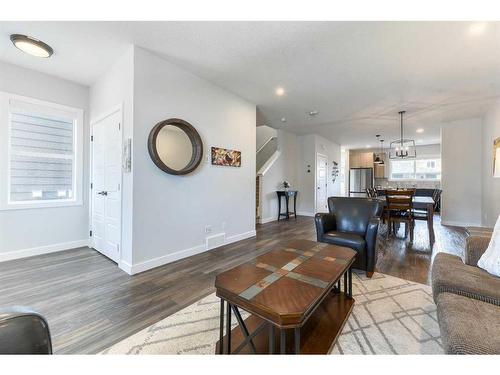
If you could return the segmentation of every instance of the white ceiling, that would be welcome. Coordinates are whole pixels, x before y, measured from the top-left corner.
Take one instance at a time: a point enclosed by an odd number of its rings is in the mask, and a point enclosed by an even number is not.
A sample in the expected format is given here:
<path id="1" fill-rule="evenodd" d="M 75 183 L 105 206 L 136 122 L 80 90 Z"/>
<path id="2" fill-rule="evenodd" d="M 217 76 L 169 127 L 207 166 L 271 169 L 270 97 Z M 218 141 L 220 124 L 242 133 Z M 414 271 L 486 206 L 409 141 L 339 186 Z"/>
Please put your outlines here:
<path id="1" fill-rule="evenodd" d="M 0 60 L 5 61 L 89 85 L 132 43 L 156 52 L 171 61 L 257 104 L 259 111 L 259 123 L 288 129 L 297 133 L 315 132 L 348 147 L 376 146 L 375 134 L 381 134 L 387 141 L 397 137 L 399 130 L 398 110 L 407 109 L 407 134 L 424 144 L 439 142 L 440 123 L 482 115 L 493 100 L 500 95 L 500 23 L 475 24 L 471 22 L 0 22 Z M 55 55 L 49 59 L 39 59 L 23 54 L 12 46 L 9 39 L 11 33 L 27 34 L 45 41 L 55 49 Z M 277 97 L 273 92 L 280 85 L 287 91 L 283 97 Z M 309 110 L 319 110 L 319 115 L 313 118 L 308 115 Z M 426 130 L 422 135 L 414 133 L 419 126 Z M 286 124 L 279 120 L 286 116 Z"/>

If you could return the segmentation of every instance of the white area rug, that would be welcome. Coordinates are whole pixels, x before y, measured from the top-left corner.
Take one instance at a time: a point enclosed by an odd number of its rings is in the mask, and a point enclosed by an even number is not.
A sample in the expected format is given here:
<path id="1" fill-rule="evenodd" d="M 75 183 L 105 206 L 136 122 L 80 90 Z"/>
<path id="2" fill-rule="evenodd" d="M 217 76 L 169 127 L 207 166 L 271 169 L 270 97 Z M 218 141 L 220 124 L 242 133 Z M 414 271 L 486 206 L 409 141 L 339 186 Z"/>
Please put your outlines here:
<path id="1" fill-rule="evenodd" d="M 436 314 L 436 307 L 432 299 L 431 288 L 428 286 L 377 273 L 370 280 L 362 273 L 353 273 L 353 294 L 356 302 L 352 313 L 337 343 L 332 350 L 332 354 L 443 354 Z M 213 294 L 135 334 L 105 350 L 102 354 L 214 354 L 219 332 L 219 299 Z"/>

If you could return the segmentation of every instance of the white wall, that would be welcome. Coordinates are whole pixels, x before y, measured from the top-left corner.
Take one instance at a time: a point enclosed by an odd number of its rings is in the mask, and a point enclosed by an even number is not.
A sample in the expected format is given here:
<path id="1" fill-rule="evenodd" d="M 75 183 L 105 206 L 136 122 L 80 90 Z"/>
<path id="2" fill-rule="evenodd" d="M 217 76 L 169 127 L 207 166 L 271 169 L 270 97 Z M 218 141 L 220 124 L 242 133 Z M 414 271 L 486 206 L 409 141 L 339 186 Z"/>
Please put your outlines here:
<path id="1" fill-rule="evenodd" d="M 335 183 L 332 183 L 331 172 L 332 174 L 333 161 L 338 163 L 337 167 L 340 173 L 341 149 L 340 145 L 325 138 L 317 135 L 315 137 L 316 152 L 327 156 L 328 169 L 327 173 L 328 189 L 328 197 L 333 196 L 341 196 L 340 187 L 340 174 L 336 179 Z"/>
<path id="2" fill-rule="evenodd" d="M 11 259 L 82 246 L 88 244 L 88 198 L 87 189 L 83 189 L 83 205 L 67 207 L 8 210 L 0 211 L 0 260 Z M 0 91 L 7 92 L 82 109 L 84 110 L 84 136 L 86 140 L 89 136 L 88 113 L 88 88 L 65 80 L 6 63 L 0 62 Z M 84 146 L 84 171 L 88 170 L 89 151 L 87 142 Z M 84 172 L 83 187 L 89 186 L 88 175 Z M 5 176 L 1 176 L 0 183 L 5 183 Z M 1 127 L 8 126 L 5 122 L 0 125 Z"/>
<path id="3" fill-rule="evenodd" d="M 122 134 L 124 139 L 133 138 L 133 110 L 134 104 L 133 99 L 134 69 L 134 47 L 132 46 L 90 87 L 90 97 L 91 121 L 100 117 L 110 111 L 121 105 L 123 109 L 123 128 Z M 133 183 L 134 161 L 132 159 L 132 173 L 123 173 L 122 190 L 122 232 L 121 255 L 120 267 L 129 272 L 132 261 L 132 238 L 133 232 L 132 228 L 133 212 Z"/>
<path id="4" fill-rule="evenodd" d="M 261 179 L 262 179 L 261 192 L 261 222 L 264 223 L 277 219 L 278 209 L 278 204 L 276 191 L 281 189 L 281 183 L 285 180 L 291 184 L 291 189 L 298 189 L 297 176 L 297 165 L 299 158 L 298 137 L 293 133 L 288 132 L 284 130 L 278 130 L 278 148 L 280 155 Z M 299 192 L 298 203 L 302 198 L 302 192 Z M 292 205 L 289 209 L 292 210 Z"/>
<path id="5" fill-rule="evenodd" d="M 442 179 L 441 184 L 443 189 L 441 214 L 442 224 L 464 226 L 481 224 L 482 188 L 482 130 L 482 124 L 481 119 L 470 119 L 451 122 L 442 126 L 441 134 L 442 144 L 441 150 L 442 154 Z"/>
<path id="6" fill-rule="evenodd" d="M 132 273 L 163 264 L 204 250 L 205 226 L 212 225 L 212 234 L 225 231 L 228 242 L 255 235 L 255 200 L 256 106 L 184 70 L 145 50 L 136 47 L 134 65 L 134 116 L 133 167 L 134 171 L 133 212 L 133 256 Z M 209 155 L 211 145 L 240 150 L 242 154 L 242 168 L 212 166 L 206 160 L 191 174 L 184 176 L 167 175 L 155 166 L 148 154 L 147 141 L 150 130 L 157 122 L 174 117 L 181 118 L 191 123 L 199 132 L 204 144 L 204 154 Z"/>
<path id="7" fill-rule="evenodd" d="M 482 217 L 483 225 L 489 227 L 493 227 L 500 213 L 500 178 L 493 178 L 493 141 L 500 136 L 500 100 L 493 105 L 483 118 L 482 147 L 482 163 L 483 167 L 482 172 Z"/>
<path id="8" fill-rule="evenodd" d="M 316 152 L 316 139 L 314 134 L 310 134 L 298 137 L 299 151 L 299 159 L 297 165 L 297 182 L 299 194 L 298 197 L 298 214 L 309 216 L 313 216 L 315 211 L 315 186 Z"/>

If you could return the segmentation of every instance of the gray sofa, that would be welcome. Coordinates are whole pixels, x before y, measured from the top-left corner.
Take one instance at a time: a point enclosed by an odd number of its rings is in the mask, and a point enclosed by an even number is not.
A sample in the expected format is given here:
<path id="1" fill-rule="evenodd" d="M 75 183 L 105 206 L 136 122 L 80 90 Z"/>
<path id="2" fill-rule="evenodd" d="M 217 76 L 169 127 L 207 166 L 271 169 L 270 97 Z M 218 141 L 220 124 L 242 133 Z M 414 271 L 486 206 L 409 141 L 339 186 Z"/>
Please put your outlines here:
<path id="1" fill-rule="evenodd" d="M 463 260 L 459 257 L 450 254 L 440 253 L 436 255 L 432 269 L 432 288 L 434 300 L 437 306 L 437 313 L 444 349 L 447 354 L 500 354 L 500 278 L 491 275 L 477 267 L 477 262 L 488 246 L 492 231 L 478 228 L 467 228 L 466 248 Z"/>

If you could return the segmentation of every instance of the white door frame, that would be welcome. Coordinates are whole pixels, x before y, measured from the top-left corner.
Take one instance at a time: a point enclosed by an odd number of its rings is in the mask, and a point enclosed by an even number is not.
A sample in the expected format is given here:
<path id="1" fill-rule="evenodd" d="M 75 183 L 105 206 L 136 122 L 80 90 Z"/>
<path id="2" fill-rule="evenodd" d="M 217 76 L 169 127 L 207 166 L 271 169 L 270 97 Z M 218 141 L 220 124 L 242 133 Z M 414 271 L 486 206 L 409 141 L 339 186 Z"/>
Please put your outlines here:
<path id="1" fill-rule="evenodd" d="M 328 156 L 324 154 L 320 153 L 316 153 L 315 164 L 315 169 L 314 190 L 314 213 L 315 213 L 319 212 L 317 208 L 317 196 L 318 176 L 317 170 L 318 166 L 318 157 L 322 157 L 326 159 L 326 175 L 325 179 L 326 183 L 326 204 L 328 204 Z"/>
<path id="2" fill-rule="evenodd" d="M 93 128 L 95 124 L 112 115 L 120 111 L 120 117 L 121 125 L 119 130 L 121 138 L 122 149 L 123 151 L 123 120 L 124 116 L 123 109 L 123 103 L 120 103 L 90 120 L 90 132 L 89 145 L 90 143 L 89 151 L 90 155 L 89 160 L 90 160 L 89 167 L 89 183 L 88 188 L 89 210 L 89 247 L 92 247 L 93 243 L 93 239 L 90 235 L 92 228 L 92 218 L 93 202 L 92 198 L 93 190 L 92 186 L 93 168 L 93 144 L 92 140 L 93 134 Z M 118 267 L 122 262 L 122 245 L 123 211 L 123 169 L 121 169 L 120 178 L 120 203 L 121 201 L 120 210 L 120 237 Z"/>

